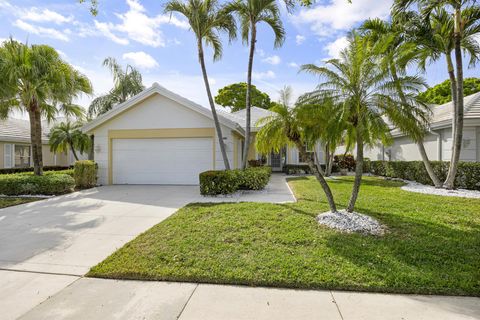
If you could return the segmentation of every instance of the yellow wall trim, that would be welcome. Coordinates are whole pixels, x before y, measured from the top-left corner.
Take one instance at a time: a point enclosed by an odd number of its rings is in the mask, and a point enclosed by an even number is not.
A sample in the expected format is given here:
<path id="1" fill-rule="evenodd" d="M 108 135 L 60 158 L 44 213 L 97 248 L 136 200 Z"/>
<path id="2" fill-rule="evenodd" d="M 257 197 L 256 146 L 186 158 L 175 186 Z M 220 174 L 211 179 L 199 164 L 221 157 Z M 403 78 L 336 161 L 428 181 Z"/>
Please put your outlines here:
<path id="1" fill-rule="evenodd" d="M 112 130 L 108 130 L 108 184 L 113 184 L 113 164 L 112 139 L 147 139 L 170 138 L 212 138 L 213 146 L 213 169 L 215 169 L 215 128 L 164 128 L 162 129 L 134 129 Z"/>

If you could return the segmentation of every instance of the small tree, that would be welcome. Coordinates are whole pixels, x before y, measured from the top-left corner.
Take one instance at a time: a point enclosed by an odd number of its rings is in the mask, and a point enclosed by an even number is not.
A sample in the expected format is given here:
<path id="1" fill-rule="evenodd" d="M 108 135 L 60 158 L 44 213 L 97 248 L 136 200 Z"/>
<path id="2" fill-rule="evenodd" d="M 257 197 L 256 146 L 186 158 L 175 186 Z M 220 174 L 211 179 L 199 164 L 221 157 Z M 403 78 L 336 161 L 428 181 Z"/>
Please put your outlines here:
<path id="1" fill-rule="evenodd" d="M 239 82 L 241 83 L 236 83 L 226 86 L 218 91 L 218 93 L 215 97 L 215 102 L 223 107 L 230 108 L 231 112 L 235 112 L 246 108 L 246 101 L 247 83 L 243 82 Z M 268 94 L 261 91 L 257 89 L 255 85 L 251 85 L 251 94 L 252 106 L 253 106 L 265 109 L 269 109 L 273 104 Z"/>
<path id="2" fill-rule="evenodd" d="M 441 105 L 452 101 L 451 81 L 448 79 L 441 83 L 429 88 L 418 96 L 427 103 Z M 480 78 L 464 78 L 464 96 L 468 96 L 480 92 Z"/>
<path id="3" fill-rule="evenodd" d="M 82 123 L 80 122 L 75 122 L 65 121 L 67 122 L 62 122 L 54 126 L 51 130 L 49 136 L 49 142 L 51 151 L 56 152 L 68 152 L 69 149 L 77 162 L 79 159 L 76 150 L 82 154 L 90 151 L 91 145 L 91 140 L 89 136 L 81 131 Z"/>

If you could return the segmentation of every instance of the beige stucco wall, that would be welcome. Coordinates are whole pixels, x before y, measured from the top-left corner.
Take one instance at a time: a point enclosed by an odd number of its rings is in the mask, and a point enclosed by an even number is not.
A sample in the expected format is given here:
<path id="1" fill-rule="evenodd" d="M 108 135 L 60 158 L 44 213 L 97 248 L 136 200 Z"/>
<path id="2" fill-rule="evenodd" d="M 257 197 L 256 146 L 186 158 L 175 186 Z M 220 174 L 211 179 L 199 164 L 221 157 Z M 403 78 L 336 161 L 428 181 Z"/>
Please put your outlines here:
<path id="1" fill-rule="evenodd" d="M 94 158 L 98 165 L 99 184 L 108 184 L 109 138 L 109 131 L 114 130 L 162 129 L 214 128 L 213 120 L 193 110 L 163 96 L 156 94 L 139 103 L 123 113 L 116 116 L 93 130 L 94 137 Z M 221 128 L 225 143 L 227 154 L 231 167 L 233 167 L 234 140 L 232 130 L 222 125 Z M 215 146 L 215 156 L 214 169 L 219 170 L 224 168 L 223 160 L 218 139 L 215 134 L 214 140 Z"/>

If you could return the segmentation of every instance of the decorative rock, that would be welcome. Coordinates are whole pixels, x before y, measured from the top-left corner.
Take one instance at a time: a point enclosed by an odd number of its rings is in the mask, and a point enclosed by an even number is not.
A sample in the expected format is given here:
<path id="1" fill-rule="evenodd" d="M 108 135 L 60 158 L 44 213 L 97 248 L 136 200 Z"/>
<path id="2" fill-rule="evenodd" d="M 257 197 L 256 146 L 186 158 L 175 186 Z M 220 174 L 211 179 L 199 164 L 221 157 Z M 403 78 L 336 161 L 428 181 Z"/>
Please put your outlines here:
<path id="1" fill-rule="evenodd" d="M 449 190 L 421 184 L 413 181 L 401 180 L 407 184 L 401 187 L 402 190 L 419 193 L 426 194 L 445 196 L 458 197 L 471 198 L 475 198 L 480 199 L 480 191 L 476 190 L 469 190 L 463 189 Z"/>
<path id="2" fill-rule="evenodd" d="M 346 210 L 343 210 L 333 213 L 329 211 L 318 215 L 316 219 L 318 223 L 329 227 L 335 229 L 340 230 L 346 232 L 355 232 L 364 234 L 377 235 L 377 236 L 385 234 L 386 230 L 387 230 L 385 226 L 381 225 L 377 220 L 369 216 L 362 214 L 354 212 L 350 213 L 345 211 Z"/>

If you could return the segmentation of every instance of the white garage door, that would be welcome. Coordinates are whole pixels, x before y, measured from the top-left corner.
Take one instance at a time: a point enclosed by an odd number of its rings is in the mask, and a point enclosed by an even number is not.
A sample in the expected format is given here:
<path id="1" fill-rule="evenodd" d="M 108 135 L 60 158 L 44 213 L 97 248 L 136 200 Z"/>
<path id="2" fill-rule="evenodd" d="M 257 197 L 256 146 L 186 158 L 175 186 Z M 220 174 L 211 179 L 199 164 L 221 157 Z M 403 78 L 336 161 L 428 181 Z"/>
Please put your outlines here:
<path id="1" fill-rule="evenodd" d="M 213 168 L 212 142 L 212 138 L 167 138 L 163 139 L 113 139 L 112 144 L 112 153 L 113 157 L 112 162 L 113 184 L 181 184 L 190 185 L 199 183 L 198 175 L 202 172 Z"/>

